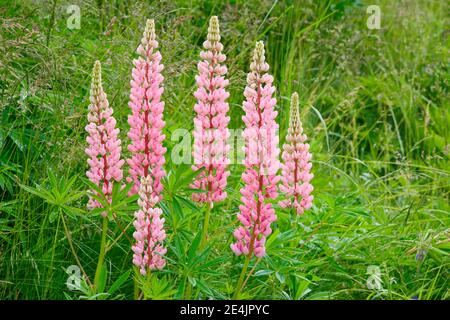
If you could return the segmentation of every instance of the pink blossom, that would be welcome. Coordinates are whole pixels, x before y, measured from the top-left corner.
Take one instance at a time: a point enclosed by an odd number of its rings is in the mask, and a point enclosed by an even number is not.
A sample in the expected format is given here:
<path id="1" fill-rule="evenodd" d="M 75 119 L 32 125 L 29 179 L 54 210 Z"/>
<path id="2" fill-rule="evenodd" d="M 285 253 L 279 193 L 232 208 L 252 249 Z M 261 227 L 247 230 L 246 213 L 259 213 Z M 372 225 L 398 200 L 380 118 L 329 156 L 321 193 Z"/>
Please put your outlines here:
<path id="1" fill-rule="evenodd" d="M 242 225 L 235 230 L 234 235 L 236 243 L 231 244 L 231 248 L 236 255 L 254 255 L 260 257 L 265 256 L 265 247 L 266 237 L 272 233 L 271 223 L 277 219 L 272 204 L 266 200 L 276 198 L 277 194 L 277 184 L 279 180 L 277 173 L 280 165 L 278 159 L 279 153 L 277 132 L 278 126 L 275 120 L 277 113 L 274 109 L 276 101 L 273 97 L 276 88 L 272 86 L 273 77 L 268 74 L 269 65 L 265 61 L 263 42 L 257 42 L 252 62 L 250 67 L 251 71 L 247 77 L 247 85 L 244 92 L 246 99 L 243 105 L 245 113 L 243 120 L 246 126 L 243 135 L 246 142 L 245 147 L 245 158 L 244 163 L 246 168 L 242 176 L 244 186 L 241 190 L 243 204 L 239 206 L 240 212 L 237 216 Z"/>
<path id="2" fill-rule="evenodd" d="M 284 193 L 286 198 L 278 203 L 282 208 L 295 208 L 297 214 L 301 214 L 312 206 L 313 197 L 311 194 L 313 187 L 310 182 L 314 175 L 310 172 L 312 165 L 310 161 L 312 156 L 309 150 L 310 147 L 308 143 L 305 143 L 307 136 L 303 133 L 303 129 L 299 114 L 298 94 L 294 93 L 291 100 L 290 123 L 286 138 L 286 142 L 283 146 L 283 150 L 282 157 L 283 161 L 282 168 L 282 183 L 279 190 Z"/>
<path id="3" fill-rule="evenodd" d="M 89 145 L 84 151 L 89 157 L 87 161 L 90 167 L 86 174 L 89 179 L 98 186 L 101 186 L 103 194 L 110 200 L 113 186 L 113 181 L 119 182 L 122 178 L 122 166 L 124 161 L 120 159 L 121 153 L 121 140 L 118 139 L 119 129 L 115 128 L 116 124 L 116 119 L 112 116 L 113 110 L 109 105 L 106 94 L 103 89 L 101 78 L 101 64 L 97 60 L 94 65 L 92 82 L 90 92 L 90 101 L 88 117 L 89 124 L 84 129 L 89 133 L 86 139 Z M 97 208 L 102 206 L 99 202 L 91 197 L 88 203 L 88 208 Z"/>
<path id="4" fill-rule="evenodd" d="M 198 67 L 199 74 L 195 77 L 198 88 L 194 95 L 197 99 L 194 109 L 196 113 L 194 121 L 194 148 L 193 153 L 194 161 L 193 170 L 204 169 L 195 179 L 190 187 L 206 191 L 202 193 L 195 193 L 191 196 L 195 201 L 212 203 L 222 201 L 227 195 L 225 189 L 229 172 L 227 168 L 229 161 L 227 155 L 229 148 L 227 141 L 229 134 L 228 128 L 229 118 L 227 114 L 229 107 L 226 101 L 230 94 L 224 88 L 230 83 L 224 77 L 228 69 L 222 63 L 226 60 L 226 56 L 222 53 L 223 47 L 220 41 L 219 26 L 218 18 L 214 15 L 210 20 L 207 38 L 203 45 L 206 50 L 201 52 L 200 56 L 203 60 L 199 62 Z"/>
<path id="5" fill-rule="evenodd" d="M 138 192 L 141 177 L 146 177 L 149 173 L 152 177 L 152 185 L 153 195 L 161 199 L 161 192 L 163 188 L 161 180 L 165 173 L 163 167 L 165 160 L 164 156 L 166 149 L 162 144 L 165 138 L 162 132 L 164 125 L 163 116 L 164 102 L 160 100 L 164 89 L 161 85 L 164 79 L 161 73 L 164 66 L 160 63 L 162 58 L 160 52 L 157 51 L 158 43 L 156 40 L 154 20 L 147 20 L 147 22 L 143 37 L 136 52 L 141 56 L 133 61 L 134 67 L 132 71 L 131 89 L 129 106 L 133 113 L 128 117 L 128 121 L 130 128 L 128 135 L 131 141 L 128 148 L 132 155 L 127 161 L 129 165 L 129 175 L 126 181 L 134 183 L 130 193 L 134 194 Z"/>
<path id="6" fill-rule="evenodd" d="M 152 270 L 164 268 L 166 262 L 163 256 L 167 253 L 167 249 L 163 247 L 162 242 L 166 237 L 164 226 L 165 219 L 161 218 L 162 210 L 154 207 L 159 198 L 153 194 L 151 176 L 149 175 L 142 179 L 140 185 L 138 202 L 140 209 L 134 213 L 135 219 L 133 223 L 136 230 L 133 235 L 137 243 L 132 247 L 133 253 L 133 263 L 139 268 L 142 275 L 146 275 L 148 269 Z"/>

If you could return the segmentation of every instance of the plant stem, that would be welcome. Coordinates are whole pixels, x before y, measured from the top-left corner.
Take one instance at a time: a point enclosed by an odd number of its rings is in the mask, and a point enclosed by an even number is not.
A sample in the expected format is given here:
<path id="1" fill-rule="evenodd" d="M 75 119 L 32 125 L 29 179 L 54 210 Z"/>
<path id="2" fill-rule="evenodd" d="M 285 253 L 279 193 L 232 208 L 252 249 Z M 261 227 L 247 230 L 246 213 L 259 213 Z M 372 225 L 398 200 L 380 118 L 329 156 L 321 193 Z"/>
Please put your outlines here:
<path id="1" fill-rule="evenodd" d="M 138 281 L 135 277 L 134 282 L 134 300 L 139 300 L 139 298 L 140 290 Z"/>
<path id="2" fill-rule="evenodd" d="M 55 11 L 57 3 L 57 0 L 54 0 L 53 2 L 52 11 L 46 37 L 46 46 L 48 47 L 50 42 L 51 32 L 54 26 L 55 20 Z"/>
<path id="3" fill-rule="evenodd" d="M 113 217 L 117 225 L 120 229 L 121 230 L 121 234 L 115 239 L 107 246 L 106 251 L 108 251 L 125 235 L 131 244 L 135 243 L 134 242 L 134 238 L 133 240 L 126 232 L 128 229 L 133 223 L 132 220 L 124 229 L 121 225 L 119 221 L 115 215 L 113 215 Z"/>
<path id="4" fill-rule="evenodd" d="M 86 281 L 90 286 L 91 284 L 91 283 L 86 273 L 83 268 L 74 248 L 71 235 L 66 224 L 65 219 L 65 218 L 62 212 L 60 212 L 60 216 L 63 223 L 64 230 L 72 253 L 76 261 L 78 266 L 82 272 L 86 279 Z"/>
<path id="5" fill-rule="evenodd" d="M 189 281 L 188 277 L 186 277 L 186 283 L 185 296 L 185 300 L 190 300 L 192 292 L 192 286 L 190 282 Z"/>
<path id="6" fill-rule="evenodd" d="M 135 279 L 134 284 L 134 300 L 139 300 L 139 296 L 140 290 L 137 282 Z"/>
<path id="7" fill-rule="evenodd" d="M 203 249 L 206 244 L 207 233 L 209 225 L 210 215 L 211 213 L 212 203 L 207 203 L 206 213 L 205 213 L 203 226 L 202 235 L 202 239 L 200 245 L 200 249 Z"/>
<path id="8" fill-rule="evenodd" d="M 106 252 L 106 237 L 108 229 L 108 217 L 104 217 L 103 220 L 102 231 L 101 240 L 101 244 L 99 256 L 96 271 L 94 281 L 94 290 L 97 291 L 100 278 L 100 276 L 103 265 Z"/>
<path id="9" fill-rule="evenodd" d="M 249 279 L 255 270 L 258 264 L 261 260 L 261 256 L 260 258 L 258 258 L 252 269 L 251 269 L 242 285 L 242 288 L 244 288 Z"/>
<path id="10" fill-rule="evenodd" d="M 153 274 L 151 272 L 150 268 L 147 268 L 147 272 L 145 280 L 147 290 L 144 290 L 152 294 L 151 296 L 147 297 L 145 295 L 143 290 L 142 294 L 143 294 L 142 298 L 143 300 L 147 300 L 148 299 L 153 300 L 153 291 L 150 289 L 152 288 L 151 283 L 151 278 Z"/>
<path id="11" fill-rule="evenodd" d="M 235 300 L 239 298 L 239 294 L 242 288 L 243 283 L 246 272 L 251 258 L 251 256 L 250 254 L 246 256 L 246 259 L 243 266 L 238 282 L 236 286 L 235 292 L 233 296 L 233 300 Z"/>

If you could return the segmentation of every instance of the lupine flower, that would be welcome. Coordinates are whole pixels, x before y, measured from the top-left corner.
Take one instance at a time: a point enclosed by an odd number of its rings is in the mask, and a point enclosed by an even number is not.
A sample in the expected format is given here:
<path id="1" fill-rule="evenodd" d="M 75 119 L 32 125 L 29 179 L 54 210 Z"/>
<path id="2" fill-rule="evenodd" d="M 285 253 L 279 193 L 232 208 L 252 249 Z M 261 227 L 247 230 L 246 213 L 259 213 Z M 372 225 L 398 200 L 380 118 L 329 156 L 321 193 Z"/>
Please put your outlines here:
<path id="1" fill-rule="evenodd" d="M 136 230 L 133 235 L 137 243 L 131 247 L 134 253 L 133 258 L 133 263 L 139 268 L 141 275 L 146 275 L 148 269 L 152 270 L 161 269 L 165 266 L 166 262 L 163 256 L 167 253 L 167 249 L 163 247 L 162 242 L 166 236 L 165 232 L 163 228 L 165 219 L 161 218 L 162 210 L 154 207 L 158 201 L 158 197 L 153 194 L 151 176 L 149 175 L 141 179 L 138 203 L 141 209 L 135 212 L 135 220 L 133 224 Z"/>
<path id="2" fill-rule="evenodd" d="M 271 223 L 276 220 L 275 212 L 271 204 L 266 201 L 277 197 L 277 184 L 279 180 L 277 173 L 280 165 L 278 159 L 279 153 L 277 132 L 278 126 L 275 120 L 277 113 L 274 109 L 277 100 L 273 96 L 275 89 L 272 85 L 273 77 L 267 73 L 269 66 L 265 61 L 264 46 L 261 41 L 256 43 L 253 59 L 250 67 L 251 71 L 247 77 L 247 85 L 244 92 L 246 99 L 243 105 L 245 113 L 243 118 L 246 128 L 243 133 L 246 142 L 245 147 L 245 158 L 244 163 L 246 168 L 241 178 L 245 185 L 241 190 L 243 204 L 240 206 L 239 221 L 244 225 L 237 228 L 234 233 L 237 243 L 231 244 L 231 248 L 236 255 L 254 255 L 260 257 L 265 256 L 265 245 L 266 237 L 272 233 Z"/>
<path id="3" fill-rule="evenodd" d="M 226 114 L 229 109 L 228 103 L 226 101 L 230 94 L 224 88 L 230 83 L 224 77 L 228 69 L 222 63 L 226 60 L 226 56 L 222 53 L 223 47 L 220 41 L 219 26 L 218 18 L 214 15 L 210 20 L 207 38 L 203 45 L 205 50 L 199 54 L 203 60 L 199 62 L 198 67 L 199 73 L 196 77 L 198 88 L 194 95 L 198 99 L 193 109 L 197 112 L 194 121 L 194 147 L 193 154 L 194 160 L 193 171 L 205 168 L 196 178 L 191 186 L 192 188 L 204 190 L 204 193 L 194 193 L 192 196 L 195 201 L 212 203 L 221 201 L 227 196 L 225 189 L 229 173 L 226 169 L 229 162 L 227 155 L 229 148 L 227 141 L 229 134 L 228 128 L 229 118 Z"/>
<path id="4" fill-rule="evenodd" d="M 164 155 L 167 149 L 161 144 L 165 138 L 161 131 L 165 124 L 163 117 L 164 102 L 160 101 L 164 89 L 161 85 L 164 79 L 161 73 L 164 66 L 160 63 L 162 58 L 160 52 L 157 51 L 158 43 L 156 40 L 154 20 L 147 20 L 146 27 L 140 44 L 136 52 L 141 56 L 133 61 L 134 67 L 132 71 L 131 89 L 129 106 L 133 113 L 128 117 L 128 121 L 130 128 L 128 135 L 132 143 L 128 145 L 128 149 L 132 154 L 131 158 L 127 160 L 130 167 L 127 182 L 133 182 L 133 186 L 130 193 L 135 194 L 139 190 L 140 178 L 145 177 L 150 174 L 152 177 L 152 188 L 153 196 L 156 196 L 160 201 L 162 188 L 161 180 L 165 173 L 163 167 L 165 160 Z"/>
<path id="5" fill-rule="evenodd" d="M 305 143 L 307 136 L 303 133 L 303 129 L 299 114 L 299 110 L 298 93 L 293 93 L 291 101 L 290 122 L 286 138 L 286 142 L 283 146 L 282 161 L 282 183 L 279 190 L 284 193 L 285 199 L 279 202 L 279 205 L 284 208 L 294 208 L 299 215 L 312 206 L 313 197 L 311 194 L 313 187 L 310 182 L 314 175 L 310 172 L 312 165 L 310 161 L 312 156 L 309 150 L 310 147 L 308 143 Z"/>
<path id="6" fill-rule="evenodd" d="M 86 174 L 91 181 L 102 188 L 102 192 L 109 201 L 113 186 L 113 181 L 119 182 L 122 178 L 122 166 L 124 161 L 120 159 L 121 153 L 121 140 L 118 139 L 119 129 L 115 128 L 116 124 L 116 119 L 112 116 L 113 110 L 109 105 L 107 98 L 102 86 L 101 73 L 101 64 L 97 60 L 94 65 L 92 82 L 90 92 L 90 104 L 88 108 L 88 119 L 89 123 L 85 129 L 89 134 L 86 139 L 89 145 L 85 150 L 86 154 L 90 157 L 87 161 L 90 167 Z M 88 204 L 88 208 L 97 208 L 102 206 L 97 200 L 90 198 Z"/>

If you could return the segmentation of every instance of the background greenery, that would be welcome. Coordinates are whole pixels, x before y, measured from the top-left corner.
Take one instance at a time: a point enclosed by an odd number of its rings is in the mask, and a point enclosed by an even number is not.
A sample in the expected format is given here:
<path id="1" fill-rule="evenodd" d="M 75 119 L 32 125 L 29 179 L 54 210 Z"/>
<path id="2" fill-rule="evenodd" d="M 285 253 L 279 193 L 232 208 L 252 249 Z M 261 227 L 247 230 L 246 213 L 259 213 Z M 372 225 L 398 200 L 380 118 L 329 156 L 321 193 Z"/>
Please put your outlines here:
<path id="1" fill-rule="evenodd" d="M 0 0 L 0 299 L 51 299 L 78 298 L 81 293 L 68 291 L 66 268 L 79 260 L 89 277 L 93 277 L 99 250 L 101 219 L 85 210 L 85 131 L 91 69 L 96 58 L 102 62 L 104 86 L 118 122 L 125 151 L 131 64 L 147 18 L 155 18 L 164 62 L 168 175 L 163 206 L 167 222 L 168 266 L 148 283 L 142 284 L 147 298 L 204 298 L 225 299 L 232 295 L 244 258 L 234 256 L 229 248 L 238 210 L 241 166 L 234 164 L 228 186 L 229 198 L 213 210 L 208 245 L 204 250 L 197 247 L 204 209 L 192 203 L 187 188 L 190 169 L 186 166 L 172 166 L 169 155 L 175 142 L 169 139 L 175 128 L 192 129 L 196 66 L 210 15 L 219 15 L 230 80 L 231 128 L 241 128 L 243 89 L 255 40 L 265 41 L 268 61 L 275 79 L 281 137 L 286 133 L 290 94 L 299 91 L 302 119 L 312 147 L 315 206 L 301 217 L 277 208 L 278 219 L 267 245 L 267 257 L 258 262 L 252 259 L 250 266 L 254 271 L 246 284 L 242 298 L 281 299 L 449 299 L 450 113 L 448 90 L 448 8 L 444 1 L 365 1 L 351 0 L 259 1 L 253 0 L 207 1 L 10 1 Z M 132 226 L 108 252 L 104 294 L 96 298 L 133 298 L 130 241 Z M 111 222 L 107 240 L 112 243 L 131 222 L 133 206 L 122 206 L 117 223 Z M 368 4 L 379 4 L 382 12 L 381 30 L 369 30 L 366 25 Z M 81 29 L 68 30 L 66 7 L 77 3 L 81 9 Z M 368 266 L 379 266 L 383 290 L 369 290 L 366 284 Z"/>

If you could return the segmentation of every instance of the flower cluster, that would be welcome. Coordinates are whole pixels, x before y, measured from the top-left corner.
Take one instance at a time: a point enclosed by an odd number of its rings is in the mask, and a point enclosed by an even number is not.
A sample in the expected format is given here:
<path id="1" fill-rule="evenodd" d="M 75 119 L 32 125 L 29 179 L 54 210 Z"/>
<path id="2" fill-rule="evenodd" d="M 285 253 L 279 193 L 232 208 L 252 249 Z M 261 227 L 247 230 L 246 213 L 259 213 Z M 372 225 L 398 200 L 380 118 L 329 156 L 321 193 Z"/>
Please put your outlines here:
<path id="1" fill-rule="evenodd" d="M 110 200 L 113 186 L 113 181 L 119 182 L 122 178 L 122 166 L 124 161 L 120 159 L 121 155 L 121 141 L 118 137 L 119 131 L 116 127 L 116 119 L 112 116 L 113 110 L 109 105 L 107 98 L 102 86 L 101 73 L 101 64 L 97 60 L 94 65 L 92 82 L 90 92 L 90 104 L 88 108 L 88 124 L 85 129 L 88 134 L 86 139 L 89 145 L 85 150 L 86 153 L 89 157 L 87 161 L 90 167 L 86 174 L 89 179 L 98 186 L 102 188 L 103 195 Z M 100 203 L 93 198 L 89 198 L 88 208 L 95 208 L 102 207 Z M 92 189 L 90 193 L 95 193 Z"/>
<path id="2" fill-rule="evenodd" d="M 267 73 L 269 66 L 265 60 L 264 44 L 260 41 L 256 43 L 256 47 L 254 51 L 253 61 L 250 66 L 251 71 L 247 77 L 247 85 L 244 92 L 246 99 L 243 105 L 245 113 L 243 118 L 246 128 L 243 133 L 245 141 L 245 158 L 244 163 L 246 168 L 241 178 L 245 185 L 241 190 L 243 204 L 240 206 L 239 221 L 244 225 L 237 228 L 234 233 L 236 243 L 231 244 L 231 248 L 236 255 L 254 255 L 260 257 L 265 256 L 265 245 L 266 237 L 271 234 L 271 223 L 276 220 L 275 212 L 271 204 L 266 201 L 277 197 L 277 184 L 279 180 L 277 173 L 280 165 L 278 159 L 279 153 L 277 132 L 278 126 L 275 120 L 277 113 L 274 109 L 277 100 L 273 96 L 275 89 L 272 85 L 273 77 Z"/>
<path id="3" fill-rule="evenodd" d="M 222 63 L 226 60 L 226 56 L 222 53 L 223 47 L 220 41 L 219 26 L 218 18 L 214 15 L 210 20 L 207 38 L 203 45 L 206 50 L 201 52 L 200 56 L 203 60 L 199 62 L 198 67 L 199 73 L 196 77 L 198 88 L 194 95 L 198 101 L 194 107 L 196 114 L 194 121 L 194 146 L 193 153 L 194 161 L 193 170 L 197 171 L 203 168 L 190 187 L 206 191 L 202 193 L 194 193 L 192 197 L 195 201 L 212 203 L 221 201 L 227 196 L 225 189 L 229 173 L 226 169 L 229 162 L 227 155 L 229 148 L 227 141 L 229 134 L 228 128 L 229 118 L 227 114 L 229 107 L 226 101 L 230 94 L 224 89 L 229 83 L 224 76 L 228 70 Z"/>
<path id="4" fill-rule="evenodd" d="M 242 118 L 246 126 L 243 132 L 245 158 L 243 162 L 245 169 L 242 175 L 241 203 L 237 217 L 241 224 L 233 233 L 235 240 L 230 246 L 235 255 L 247 255 L 247 263 L 243 269 L 243 275 L 252 256 L 262 257 L 266 254 L 265 241 L 272 232 L 271 225 L 277 218 L 270 200 L 278 197 L 278 184 L 281 178 L 280 190 L 285 196 L 278 204 L 284 208 L 294 208 L 299 215 L 312 206 L 311 155 L 300 120 L 298 94 L 294 93 L 291 100 L 290 122 L 282 155 L 283 165 L 278 160 L 280 152 L 279 147 L 276 105 L 274 79 L 268 72 L 269 66 L 265 59 L 264 42 L 258 41 L 255 47 L 244 93 L 243 109 L 245 114 Z M 135 212 L 134 228 L 133 263 L 144 276 L 150 271 L 164 269 L 166 249 L 163 244 L 166 237 L 161 209 L 155 205 L 161 200 L 166 148 L 162 145 L 165 137 L 162 131 L 165 125 L 163 118 L 164 104 L 161 98 L 163 92 L 162 59 L 156 39 L 154 20 L 148 20 L 137 52 L 139 56 L 133 63 L 129 106 L 131 110 L 128 120 L 130 127 L 128 134 L 130 141 L 128 148 L 131 154 L 127 162 L 129 166 L 127 181 L 132 184 L 129 195 L 139 193 L 139 210 Z M 210 208 L 227 197 L 226 188 L 230 162 L 228 155 L 230 150 L 228 125 L 230 120 L 227 87 L 230 83 L 225 77 L 227 71 L 217 16 L 210 18 L 207 38 L 203 45 L 204 49 L 200 54 L 201 60 L 198 64 L 197 89 L 194 95 L 197 101 L 195 105 L 193 164 L 192 169 L 199 173 L 190 186 L 203 192 L 192 194 L 193 201 L 209 203 L 209 208 L 205 217 L 202 245 L 206 237 Z M 86 174 L 91 181 L 101 188 L 102 194 L 111 202 L 113 183 L 122 181 L 121 141 L 118 137 L 119 132 L 101 82 L 101 64 L 96 60 L 93 71 L 88 118 L 89 123 L 86 127 L 88 147 L 85 151 L 88 156 L 89 169 Z M 90 190 L 89 208 L 98 208 L 103 206 L 95 197 L 97 190 Z M 282 175 L 277 175 L 281 165 Z"/>
<path id="5" fill-rule="evenodd" d="M 310 182 L 314 175 L 310 172 L 312 165 L 310 161 L 312 156 L 309 150 L 309 144 L 305 142 L 307 137 L 303 132 L 302 124 L 300 120 L 299 109 L 298 94 L 294 93 L 291 100 L 290 123 L 286 138 L 286 142 L 283 146 L 282 161 L 283 159 L 282 170 L 282 183 L 279 190 L 285 194 L 286 198 L 278 203 L 282 208 L 294 208 L 298 214 L 302 214 L 306 210 L 310 208 L 312 204 L 313 198 L 311 194 L 313 187 Z"/>
<path id="6" fill-rule="evenodd" d="M 151 174 L 153 195 L 160 200 L 163 187 L 161 183 L 161 179 L 165 174 L 163 167 L 165 160 L 164 156 L 166 149 L 162 144 L 165 137 L 162 133 L 162 129 L 165 124 L 163 117 L 164 102 L 160 101 L 164 89 L 161 85 L 164 79 L 161 73 L 164 66 L 160 63 L 162 58 L 160 52 L 157 51 L 158 43 L 156 40 L 154 20 L 147 20 L 147 22 L 143 37 L 136 52 L 141 56 L 133 61 L 134 67 L 132 71 L 131 89 L 129 106 L 133 112 L 128 119 L 130 127 L 128 134 L 131 142 L 127 149 L 132 153 L 131 158 L 127 160 L 129 167 L 129 175 L 126 181 L 134 183 L 130 193 L 135 194 L 139 191 L 140 178 Z"/>
<path id="7" fill-rule="evenodd" d="M 137 243 L 131 247 L 134 253 L 133 258 L 133 263 L 139 268 L 141 275 L 146 275 L 148 269 L 152 270 L 157 269 L 161 269 L 165 266 L 166 262 L 163 256 L 168 250 L 161 245 L 166 236 L 165 232 L 163 228 L 165 219 L 161 218 L 162 210 L 154 207 L 158 200 L 157 196 L 153 194 L 151 177 L 148 176 L 141 179 L 138 204 L 141 209 L 135 212 L 135 220 L 133 224 L 136 230 L 133 235 Z"/>

